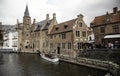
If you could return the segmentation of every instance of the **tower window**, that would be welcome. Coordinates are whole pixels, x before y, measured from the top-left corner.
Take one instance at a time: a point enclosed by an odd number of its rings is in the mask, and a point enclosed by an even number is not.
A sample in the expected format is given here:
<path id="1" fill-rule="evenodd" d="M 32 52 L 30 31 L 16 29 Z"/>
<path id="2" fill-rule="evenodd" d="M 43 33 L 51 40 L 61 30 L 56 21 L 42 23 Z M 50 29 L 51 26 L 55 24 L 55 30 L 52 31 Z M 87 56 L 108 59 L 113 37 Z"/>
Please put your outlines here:
<path id="1" fill-rule="evenodd" d="M 28 41 L 27 44 L 29 43 Z"/>
<path id="2" fill-rule="evenodd" d="M 25 47 L 28 48 L 28 46 Z"/>
<path id="3" fill-rule="evenodd" d="M 25 35 L 28 36 L 28 34 Z"/>

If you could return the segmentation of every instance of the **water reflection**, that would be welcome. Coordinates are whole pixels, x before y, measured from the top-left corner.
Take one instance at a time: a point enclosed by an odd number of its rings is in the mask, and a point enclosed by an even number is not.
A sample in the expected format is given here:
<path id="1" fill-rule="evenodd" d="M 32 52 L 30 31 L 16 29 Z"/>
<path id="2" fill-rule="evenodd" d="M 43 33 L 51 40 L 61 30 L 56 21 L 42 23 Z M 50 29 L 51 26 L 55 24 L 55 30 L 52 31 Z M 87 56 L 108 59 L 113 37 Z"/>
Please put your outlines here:
<path id="1" fill-rule="evenodd" d="M 41 59 L 39 55 L 33 54 L 10 54 L 0 53 L 0 63 L 3 63 L 1 64 L 0 65 L 0 76 L 88 76 L 89 74 L 91 75 L 100 76 L 104 76 L 106 72 L 104 71 L 93 69 L 85 67 L 72 64 L 63 62 L 59 62 L 58 64 L 54 64 L 45 60 Z"/>

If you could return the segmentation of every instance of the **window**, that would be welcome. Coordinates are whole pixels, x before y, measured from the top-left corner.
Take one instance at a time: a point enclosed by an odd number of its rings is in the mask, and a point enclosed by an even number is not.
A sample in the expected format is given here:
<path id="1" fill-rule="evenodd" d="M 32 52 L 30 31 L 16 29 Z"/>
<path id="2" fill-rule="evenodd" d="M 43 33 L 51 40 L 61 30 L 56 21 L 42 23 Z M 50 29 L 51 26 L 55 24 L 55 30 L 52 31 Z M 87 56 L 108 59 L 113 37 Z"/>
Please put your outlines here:
<path id="1" fill-rule="evenodd" d="M 60 33 L 59 35 L 59 39 L 61 37 Z"/>
<path id="2" fill-rule="evenodd" d="M 28 34 L 25 35 L 28 36 Z"/>
<path id="3" fill-rule="evenodd" d="M 65 43 L 62 43 L 62 49 L 65 49 Z"/>
<path id="4" fill-rule="evenodd" d="M 56 35 L 54 35 L 54 38 L 56 38 Z"/>
<path id="5" fill-rule="evenodd" d="M 53 35 L 51 35 L 50 38 L 51 40 L 53 37 Z"/>
<path id="6" fill-rule="evenodd" d="M 71 49 L 71 43 L 68 43 L 68 49 Z"/>
<path id="7" fill-rule="evenodd" d="M 113 25 L 113 33 L 119 33 L 119 29 L 118 25 Z"/>
<path id="8" fill-rule="evenodd" d="M 105 27 L 103 25 L 101 28 L 100 26 L 100 31 L 101 33 L 105 33 Z"/>
<path id="9" fill-rule="evenodd" d="M 80 37 L 80 31 L 76 31 L 76 37 Z"/>
<path id="10" fill-rule="evenodd" d="M 58 27 L 56 27 L 56 32 L 58 29 Z"/>
<path id="11" fill-rule="evenodd" d="M 82 23 L 80 23 L 80 27 L 82 27 Z"/>
<path id="12" fill-rule="evenodd" d="M 26 50 L 28 47 L 29 46 L 26 46 Z"/>
<path id="13" fill-rule="evenodd" d="M 82 33 L 83 37 L 86 37 L 86 31 L 83 31 Z"/>
<path id="14" fill-rule="evenodd" d="M 53 48 L 53 43 L 50 43 L 50 48 Z"/>
<path id="15" fill-rule="evenodd" d="M 13 41 L 13 42 L 12 46 L 15 47 L 17 47 L 17 41 Z"/>
<path id="16" fill-rule="evenodd" d="M 64 29 L 67 29 L 68 26 L 66 25 L 64 25 Z"/>
<path id="17" fill-rule="evenodd" d="M 43 41 L 43 47 L 45 47 L 45 43 Z"/>
<path id="18" fill-rule="evenodd" d="M 92 39 L 92 37 L 89 37 L 90 42 Z"/>
<path id="19" fill-rule="evenodd" d="M 108 22 L 110 22 L 110 18 L 107 17 L 106 20 Z"/>
<path id="20" fill-rule="evenodd" d="M 62 33 L 62 39 L 65 39 L 66 38 L 66 34 L 64 33 Z"/>
<path id="21" fill-rule="evenodd" d="M 82 49 L 82 43 L 78 43 L 78 49 Z"/>

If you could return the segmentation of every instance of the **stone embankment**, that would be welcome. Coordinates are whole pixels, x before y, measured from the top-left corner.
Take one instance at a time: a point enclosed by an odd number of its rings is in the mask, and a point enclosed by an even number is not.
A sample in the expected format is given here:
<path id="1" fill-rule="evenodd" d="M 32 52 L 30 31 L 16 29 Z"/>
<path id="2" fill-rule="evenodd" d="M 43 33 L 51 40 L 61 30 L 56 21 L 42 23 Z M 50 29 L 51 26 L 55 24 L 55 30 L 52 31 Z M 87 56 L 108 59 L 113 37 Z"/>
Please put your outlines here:
<path id="1" fill-rule="evenodd" d="M 109 61 L 105 61 L 94 59 L 84 58 L 82 57 L 72 58 L 65 56 L 61 55 L 63 56 L 60 56 L 60 60 L 63 61 L 72 63 L 81 65 L 93 68 L 104 70 L 109 72 L 113 74 L 112 75 L 116 76 L 120 76 L 119 74 L 120 72 L 119 73 L 120 69 L 120 66 L 114 63 Z"/>

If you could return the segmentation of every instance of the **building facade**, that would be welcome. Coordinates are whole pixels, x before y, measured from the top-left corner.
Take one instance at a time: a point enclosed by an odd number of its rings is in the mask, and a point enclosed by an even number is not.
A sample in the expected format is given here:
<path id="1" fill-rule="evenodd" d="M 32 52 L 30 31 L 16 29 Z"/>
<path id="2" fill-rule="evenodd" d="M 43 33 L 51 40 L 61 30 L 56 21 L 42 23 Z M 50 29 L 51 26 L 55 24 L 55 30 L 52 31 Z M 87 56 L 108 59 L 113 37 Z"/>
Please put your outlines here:
<path id="1" fill-rule="evenodd" d="M 93 21 L 91 23 L 91 28 L 93 28 L 93 30 L 95 37 L 95 43 L 98 44 L 102 44 L 103 43 L 108 44 L 106 43 L 120 44 L 120 9 L 119 11 L 117 7 L 115 7 L 114 9 L 113 7 L 113 12 L 111 13 L 106 12 L 106 14 L 99 16 L 95 17 Z"/>
<path id="2" fill-rule="evenodd" d="M 30 31 L 31 21 L 31 17 L 29 16 L 29 12 L 27 4 L 26 7 L 23 18 L 23 23 L 19 23 L 18 19 L 17 21 L 18 27 L 18 33 L 19 37 L 18 41 L 19 39 L 18 43 L 19 41 L 18 47 L 19 45 L 19 51 L 26 52 L 31 52 L 32 50 L 31 51 L 32 46 L 30 44 L 31 39 L 30 36 L 31 38 L 30 34 L 31 36 Z"/>
<path id="3" fill-rule="evenodd" d="M 33 23 L 31 23 L 31 17 L 29 16 L 29 12 L 28 7 L 27 5 L 24 13 L 23 22 L 24 23 L 19 23 L 18 19 L 17 21 L 18 27 L 18 38 L 19 38 L 18 40 L 19 44 L 18 42 L 19 51 L 24 52 L 39 52 L 37 51 L 41 52 L 44 51 L 48 52 L 48 47 L 47 49 L 48 45 L 48 31 L 49 27 L 53 26 L 51 25 L 56 25 L 57 21 L 56 20 L 56 16 L 55 12 L 53 15 L 53 19 L 49 19 L 49 14 L 46 15 L 46 19 L 39 22 L 36 22 L 34 18 Z"/>
<path id="4" fill-rule="evenodd" d="M 88 34 L 89 36 L 91 31 L 90 29 L 85 23 L 83 19 L 83 15 L 81 14 L 77 16 L 79 17 L 59 24 L 55 25 L 54 26 L 52 30 L 49 34 L 49 49 L 51 53 L 55 53 L 61 55 L 63 55 L 71 57 L 76 57 L 77 55 L 80 51 L 81 50 L 84 48 L 85 48 L 85 44 L 88 43 Z"/>
<path id="5" fill-rule="evenodd" d="M 3 41 L 4 39 L 3 45 L 3 49 L 11 49 L 11 51 L 18 51 L 18 36 L 17 25 L 12 25 L 14 26 L 9 26 L 9 28 L 5 30 L 4 29 L 3 36 Z"/>
<path id="6" fill-rule="evenodd" d="M 34 18 L 32 25 L 31 22 L 28 10 L 28 6 L 26 6 L 26 8 L 23 19 L 23 23 L 19 23 L 19 20 L 18 23 L 18 34 L 19 40 L 18 38 L 19 43 L 18 46 L 20 51 L 23 52 L 39 52 L 52 53 L 56 54 L 69 56 L 72 57 L 76 57 L 78 52 L 83 49 L 86 48 L 87 48 L 86 43 L 89 43 L 88 36 L 92 35 L 91 34 L 91 30 L 85 23 L 83 19 L 84 16 L 81 14 L 77 16 L 79 17 L 62 23 L 58 24 L 56 18 L 56 16 L 55 12 L 52 19 L 49 19 L 49 14 L 46 15 L 46 19 L 39 22 L 36 22 Z"/>

